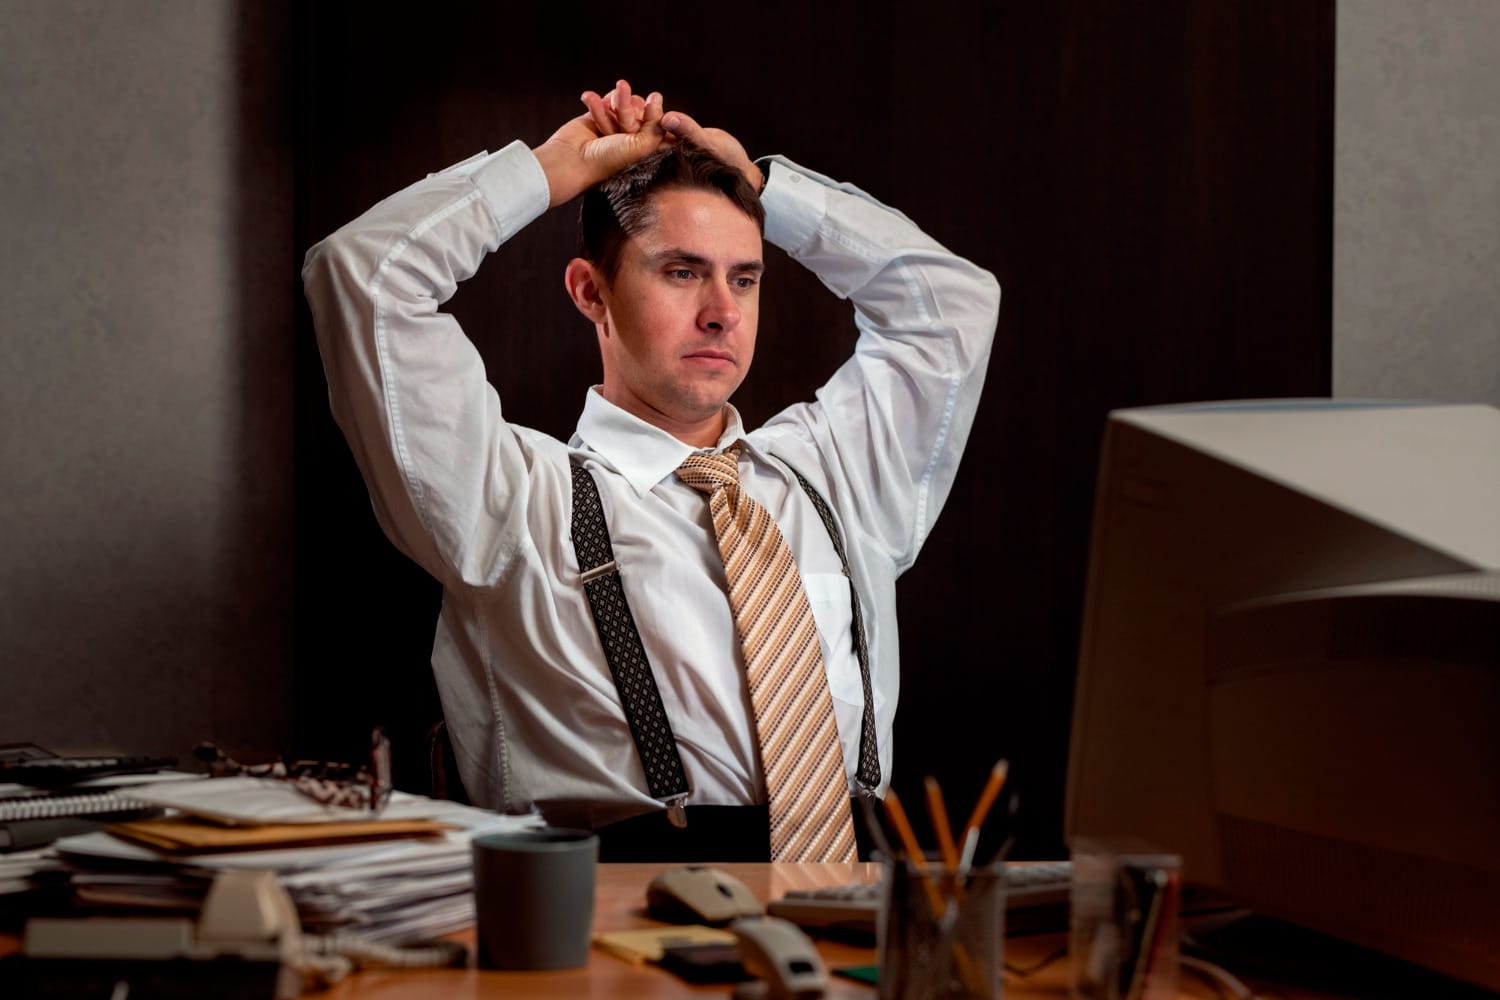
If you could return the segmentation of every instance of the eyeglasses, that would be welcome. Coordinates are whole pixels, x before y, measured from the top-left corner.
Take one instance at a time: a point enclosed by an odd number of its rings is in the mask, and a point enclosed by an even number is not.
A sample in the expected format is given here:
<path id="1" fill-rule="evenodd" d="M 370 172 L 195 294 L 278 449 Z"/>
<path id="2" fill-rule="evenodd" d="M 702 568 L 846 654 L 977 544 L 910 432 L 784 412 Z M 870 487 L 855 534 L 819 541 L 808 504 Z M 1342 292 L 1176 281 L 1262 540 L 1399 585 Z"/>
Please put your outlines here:
<path id="1" fill-rule="evenodd" d="M 247 765 L 236 761 L 211 742 L 201 742 L 194 752 L 195 758 L 206 764 L 212 777 L 241 775 L 272 778 L 286 781 L 308 798 L 325 805 L 368 810 L 378 814 L 388 804 L 393 790 L 391 775 L 390 744 L 380 725 L 372 730 L 369 764 L 353 764 L 303 760 L 289 763 L 282 759 L 263 764 Z"/>

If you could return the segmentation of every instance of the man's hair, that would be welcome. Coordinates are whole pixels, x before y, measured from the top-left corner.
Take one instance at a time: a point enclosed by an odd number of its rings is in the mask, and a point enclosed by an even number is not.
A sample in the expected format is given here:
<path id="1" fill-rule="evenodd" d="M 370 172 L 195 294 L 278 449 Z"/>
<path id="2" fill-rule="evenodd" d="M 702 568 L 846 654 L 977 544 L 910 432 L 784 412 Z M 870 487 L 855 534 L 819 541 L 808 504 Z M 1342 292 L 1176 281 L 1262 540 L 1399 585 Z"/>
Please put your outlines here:
<path id="1" fill-rule="evenodd" d="M 652 153 L 584 193 L 579 216 L 579 254 L 599 268 L 608 281 L 618 272 L 620 248 L 626 239 L 653 225 L 657 217 L 650 198 L 660 191 L 675 189 L 704 190 L 723 194 L 764 232 L 764 213 L 758 195 L 741 172 L 700 147 L 682 141 Z"/>

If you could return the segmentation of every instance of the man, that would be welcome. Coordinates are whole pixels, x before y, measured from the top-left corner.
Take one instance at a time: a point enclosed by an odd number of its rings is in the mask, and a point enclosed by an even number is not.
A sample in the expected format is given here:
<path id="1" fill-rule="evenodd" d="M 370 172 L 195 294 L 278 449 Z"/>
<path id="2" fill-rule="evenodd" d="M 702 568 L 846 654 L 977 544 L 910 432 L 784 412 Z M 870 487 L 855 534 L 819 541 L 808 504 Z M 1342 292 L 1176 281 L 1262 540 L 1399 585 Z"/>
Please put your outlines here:
<path id="1" fill-rule="evenodd" d="M 506 811 L 540 810 L 550 823 L 600 829 L 605 858 L 851 860 L 849 793 L 882 794 L 888 781 L 899 671 L 894 579 L 912 563 L 949 491 L 980 394 L 999 304 L 993 276 L 944 250 L 896 211 L 777 157 L 756 165 L 732 136 L 637 95 L 623 80 L 533 151 L 518 143 L 435 174 L 384 201 L 310 250 L 303 271 L 337 419 L 347 436 L 387 536 L 444 584 L 432 662 L 465 788 L 475 802 Z M 566 265 L 565 288 L 598 337 L 604 381 L 587 392 L 576 434 L 567 444 L 508 421 L 472 344 L 441 306 L 489 253 L 544 211 L 582 195 L 582 256 Z M 754 358 L 763 259 L 763 233 L 856 306 L 856 352 L 817 394 L 749 431 L 729 401 Z"/>

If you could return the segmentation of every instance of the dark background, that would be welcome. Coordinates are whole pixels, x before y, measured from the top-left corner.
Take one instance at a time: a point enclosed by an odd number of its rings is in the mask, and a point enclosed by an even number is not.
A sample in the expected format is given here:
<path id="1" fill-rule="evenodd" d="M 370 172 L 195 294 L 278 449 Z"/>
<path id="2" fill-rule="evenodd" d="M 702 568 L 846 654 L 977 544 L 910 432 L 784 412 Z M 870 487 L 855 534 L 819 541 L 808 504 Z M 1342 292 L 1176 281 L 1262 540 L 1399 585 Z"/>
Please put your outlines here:
<path id="1" fill-rule="evenodd" d="M 925 773 L 939 777 L 955 814 L 963 814 L 996 758 L 1007 757 L 1020 799 L 1018 857 L 1059 856 L 1068 729 L 1098 447 L 1106 414 L 1116 407 L 1214 399 L 1330 394 L 1334 1 L 1066 3 L 846 3 L 631 9 L 628 24 L 603 9 L 497 3 L 422 8 L 322 2 L 294 7 L 296 253 L 394 190 L 466 156 L 519 139 L 533 146 L 579 109 L 582 89 L 607 90 L 620 75 L 707 124 L 729 128 L 754 156 L 780 152 L 901 208 L 941 242 L 995 272 L 1005 293 L 984 399 L 954 491 L 916 566 L 900 583 L 903 676 L 893 786 L 915 802 Z M 299 300 L 296 372 L 296 661 L 299 752 L 347 757 L 361 747 L 374 721 L 392 731 L 400 784 L 420 790 L 426 784 L 425 729 L 441 714 L 427 663 L 440 590 L 381 536 L 350 454 L 331 418 L 307 309 Z M 495 254 L 449 305 L 479 346 L 510 418 L 566 439 L 600 366 L 592 331 L 565 299 L 560 275 L 574 244 L 572 207 L 552 212 Z M 735 399 L 751 427 L 815 389 L 850 351 L 855 333 L 846 306 L 771 247 L 756 369 Z"/>

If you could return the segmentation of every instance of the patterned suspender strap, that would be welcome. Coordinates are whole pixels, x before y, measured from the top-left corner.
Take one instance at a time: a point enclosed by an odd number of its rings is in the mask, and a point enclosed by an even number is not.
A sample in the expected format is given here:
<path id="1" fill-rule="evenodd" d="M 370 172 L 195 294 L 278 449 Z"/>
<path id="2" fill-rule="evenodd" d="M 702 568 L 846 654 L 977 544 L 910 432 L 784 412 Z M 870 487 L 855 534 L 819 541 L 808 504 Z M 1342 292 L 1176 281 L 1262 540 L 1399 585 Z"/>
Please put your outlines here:
<path id="1" fill-rule="evenodd" d="M 684 807 L 689 791 L 682 762 L 648 657 L 642 644 L 620 580 L 597 486 L 590 472 L 575 464 L 572 468 L 573 492 L 572 536 L 591 613 L 646 775 L 650 795 L 666 803 L 669 820 L 678 828 L 687 825 Z"/>
<path id="2" fill-rule="evenodd" d="M 821 495 L 801 473 L 784 460 L 780 459 L 794 475 L 817 511 L 841 561 L 843 573 L 849 582 L 852 616 L 852 632 L 862 680 L 864 704 L 861 725 L 859 764 L 855 779 L 862 791 L 872 796 L 881 779 L 874 718 L 872 686 L 867 644 L 860 601 L 850 570 L 841 533 L 827 503 Z"/>

